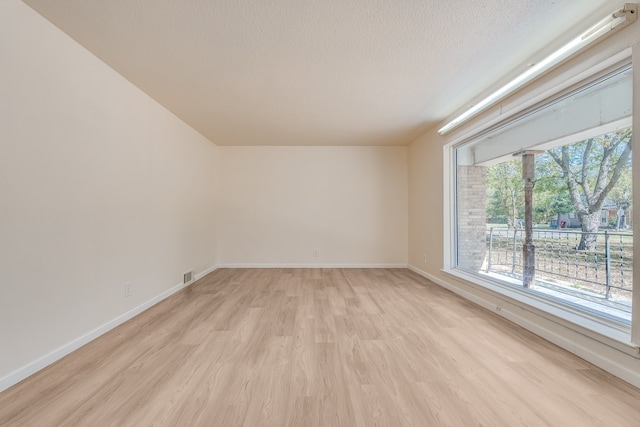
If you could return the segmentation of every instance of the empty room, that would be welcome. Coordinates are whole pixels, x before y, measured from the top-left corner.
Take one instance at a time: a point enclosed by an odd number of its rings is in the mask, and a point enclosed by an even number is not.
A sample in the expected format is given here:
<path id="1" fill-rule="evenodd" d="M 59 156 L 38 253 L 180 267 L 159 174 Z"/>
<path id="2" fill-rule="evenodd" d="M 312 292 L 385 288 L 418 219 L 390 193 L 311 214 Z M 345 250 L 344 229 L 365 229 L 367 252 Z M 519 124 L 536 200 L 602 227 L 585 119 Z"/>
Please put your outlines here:
<path id="1" fill-rule="evenodd" d="M 640 421 L 640 292 L 634 284 L 639 278 L 634 257 L 640 170 L 633 166 L 633 126 L 640 126 L 640 27 L 637 4 L 605 0 L 452 1 L 448 0 L 237 1 L 201 0 L 1 0 L 0 5 L 0 426 L 637 426 Z"/>

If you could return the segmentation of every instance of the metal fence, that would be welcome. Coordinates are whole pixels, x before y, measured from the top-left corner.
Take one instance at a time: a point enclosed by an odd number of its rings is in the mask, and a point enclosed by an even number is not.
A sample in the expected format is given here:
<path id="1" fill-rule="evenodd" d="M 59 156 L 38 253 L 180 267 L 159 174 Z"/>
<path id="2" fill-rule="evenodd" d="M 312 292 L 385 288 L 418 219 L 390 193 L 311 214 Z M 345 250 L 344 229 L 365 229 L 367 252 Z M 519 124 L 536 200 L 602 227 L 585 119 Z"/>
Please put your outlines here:
<path id="1" fill-rule="evenodd" d="M 633 235 L 629 233 L 611 232 L 607 231 L 595 233 L 596 245 L 595 250 L 578 250 L 583 232 L 570 230 L 533 230 L 535 250 L 536 281 L 542 276 L 546 279 L 557 280 L 576 289 L 582 289 L 602 295 L 608 299 L 613 295 L 630 299 L 633 285 L 632 271 L 633 267 Z M 521 275 L 523 266 L 522 251 L 524 240 L 524 230 L 493 227 L 487 233 L 487 255 L 486 271 L 516 275 Z"/>

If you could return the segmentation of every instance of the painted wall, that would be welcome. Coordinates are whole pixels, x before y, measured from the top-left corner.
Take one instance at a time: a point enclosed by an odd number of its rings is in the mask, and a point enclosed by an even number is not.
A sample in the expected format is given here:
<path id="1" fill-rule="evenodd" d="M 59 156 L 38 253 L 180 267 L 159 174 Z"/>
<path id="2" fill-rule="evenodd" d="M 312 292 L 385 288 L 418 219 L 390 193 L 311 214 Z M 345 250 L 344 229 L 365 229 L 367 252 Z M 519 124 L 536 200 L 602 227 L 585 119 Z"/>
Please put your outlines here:
<path id="1" fill-rule="evenodd" d="M 223 178 L 221 191 L 219 241 L 221 265 L 247 264 L 306 265 L 338 265 L 407 264 L 407 212 L 408 208 L 407 171 L 407 147 L 220 147 L 220 171 Z"/>
<path id="2" fill-rule="evenodd" d="M 443 161 L 442 142 L 434 130 L 433 134 L 425 134 L 410 145 L 408 154 L 409 160 L 409 210 L 408 214 L 409 234 L 409 264 L 429 272 L 435 273 L 439 272 L 443 265 L 443 184 Z"/>
<path id="3" fill-rule="evenodd" d="M 216 264 L 216 191 L 217 147 L 181 121 L 18 0 L 0 1 L 0 219 L 0 379 L 137 307 L 182 282 L 182 274 L 188 270 L 203 271 Z M 133 283 L 133 295 L 124 298 L 124 282 Z"/>

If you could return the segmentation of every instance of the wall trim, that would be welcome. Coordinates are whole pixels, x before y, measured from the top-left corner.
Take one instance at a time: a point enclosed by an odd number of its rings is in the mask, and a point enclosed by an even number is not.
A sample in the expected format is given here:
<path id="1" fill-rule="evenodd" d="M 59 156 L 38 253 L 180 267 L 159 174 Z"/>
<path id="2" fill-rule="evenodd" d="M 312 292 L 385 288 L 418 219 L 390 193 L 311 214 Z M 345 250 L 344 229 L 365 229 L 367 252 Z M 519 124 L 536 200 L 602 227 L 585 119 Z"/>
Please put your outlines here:
<path id="1" fill-rule="evenodd" d="M 216 265 L 213 266 L 208 268 L 200 272 L 195 274 L 195 278 L 194 282 L 201 279 L 202 278 L 211 273 L 219 268 L 221 268 Z M 186 285 L 183 285 L 183 287 L 186 287 L 192 284 L 193 284 L 193 282 Z"/>
<path id="2" fill-rule="evenodd" d="M 186 284 L 181 283 L 172 287 L 132 309 L 124 313 L 62 346 L 52 351 L 20 368 L 8 374 L 0 379 L 0 392 L 4 391 L 55 362 L 127 321 L 183 289 L 191 285 L 201 278 L 218 269 L 218 266 L 213 266 L 195 275 L 196 279 L 193 282 Z"/>
<path id="3" fill-rule="evenodd" d="M 504 306 L 499 312 L 495 310 L 496 305 L 491 300 L 467 291 L 447 281 L 443 280 L 412 265 L 408 265 L 410 270 L 448 290 L 520 326 L 612 374 L 636 387 L 640 388 L 640 370 L 632 365 L 638 363 L 637 358 L 597 340 L 593 337 L 583 334 L 564 325 L 553 323 L 560 327 L 556 330 L 549 329 L 541 322 L 536 322 L 526 318 Z M 586 346 L 573 339 L 568 335 L 577 333 L 589 340 L 594 346 Z M 535 310 L 526 311 L 543 320 L 553 322 L 553 320 L 543 316 Z M 479 288 L 479 292 L 491 297 L 493 292 Z M 606 356 L 604 351 L 614 352 L 615 358 Z M 496 297 L 503 296 L 496 293 Z M 603 350 L 599 351 L 598 347 Z"/>
<path id="4" fill-rule="evenodd" d="M 294 264 L 284 263 L 231 263 L 227 264 L 221 264 L 216 267 L 219 268 L 232 268 L 245 269 L 254 268 L 258 269 L 279 268 L 285 269 L 300 268 L 306 268 L 310 269 L 317 268 L 345 268 L 343 269 L 352 268 L 395 268 L 404 269 L 409 268 L 409 264 L 395 263 L 384 263 L 362 264 L 307 264 L 299 263 L 301 264 L 292 263 Z"/>

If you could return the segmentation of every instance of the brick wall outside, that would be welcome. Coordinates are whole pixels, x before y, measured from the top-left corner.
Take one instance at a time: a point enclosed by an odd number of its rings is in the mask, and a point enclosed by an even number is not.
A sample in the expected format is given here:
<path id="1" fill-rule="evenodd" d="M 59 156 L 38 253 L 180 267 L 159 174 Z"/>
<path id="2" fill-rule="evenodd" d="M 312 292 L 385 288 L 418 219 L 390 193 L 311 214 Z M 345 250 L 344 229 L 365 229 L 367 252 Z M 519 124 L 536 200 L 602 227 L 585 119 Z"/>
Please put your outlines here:
<path id="1" fill-rule="evenodd" d="M 486 253 L 486 167 L 460 165 L 457 169 L 457 193 L 458 233 L 458 267 L 474 271 L 479 271 L 484 261 Z"/>

